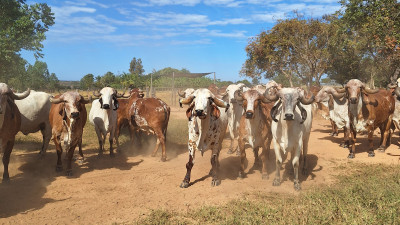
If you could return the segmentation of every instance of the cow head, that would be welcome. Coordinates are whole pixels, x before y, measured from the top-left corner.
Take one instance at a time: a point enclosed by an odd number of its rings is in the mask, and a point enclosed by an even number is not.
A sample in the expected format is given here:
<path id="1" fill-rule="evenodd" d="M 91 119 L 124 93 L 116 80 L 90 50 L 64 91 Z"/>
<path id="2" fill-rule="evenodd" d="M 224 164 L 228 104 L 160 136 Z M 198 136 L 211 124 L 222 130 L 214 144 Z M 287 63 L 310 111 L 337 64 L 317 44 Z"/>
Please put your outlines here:
<path id="1" fill-rule="evenodd" d="M 266 103 L 270 103 L 270 101 L 263 96 L 263 95 L 258 92 L 260 91 L 253 89 L 251 89 L 244 92 L 240 91 L 242 90 L 237 90 L 235 93 L 235 100 L 238 102 L 242 102 L 243 107 L 245 111 L 245 117 L 248 119 L 253 119 L 255 110 L 257 110 L 260 104 L 260 102 Z"/>
<path id="2" fill-rule="evenodd" d="M 324 102 L 328 102 L 330 97 L 329 98 L 330 93 L 334 98 L 339 99 L 345 96 L 345 93 L 339 93 L 335 88 L 327 86 L 324 87 L 320 89 L 320 90 L 315 97 L 315 102 L 320 103 Z"/>
<path id="3" fill-rule="evenodd" d="M 185 98 L 179 100 L 180 104 L 186 104 L 190 105 L 186 113 L 189 120 L 190 120 L 192 116 L 196 116 L 201 119 L 205 119 L 210 113 L 213 117 L 219 118 L 220 114 L 218 107 L 229 109 L 229 104 L 218 98 L 213 94 L 210 90 L 202 88 L 197 90 L 191 95 Z"/>
<path id="4" fill-rule="evenodd" d="M 302 118 L 302 124 L 306 120 L 307 116 L 307 112 L 299 103 L 306 105 L 313 103 L 314 99 L 314 95 L 311 94 L 311 98 L 306 98 L 306 94 L 305 94 L 303 89 L 299 88 L 282 88 L 277 90 L 277 93 L 273 95 L 269 95 L 268 90 L 263 94 L 268 100 L 273 101 L 279 100 L 271 110 L 271 116 L 274 121 L 277 122 L 276 116 L 278 112 L 278 108 L 282 105 L 280 112 L 284 114 L 284 120 L 290 121 L 294 119 L 294 113 L 296 105 L 300 109 Z"/>
<path id="5" fill-rule="evenodd" d="M 92 93 L 97 97 L 99 97 L 100 107 L 107 110 L 113 108 L 111 109 L 116 110 L 119 108 L 119 104 L 117 98 L 121 98 L 122 97 L 126 98 L 130 96 L 130 94 L 129 93 L 126 97 L 125 94 L 124 96 L 125 92 L 121 94 L 117 92 L 118 91 L 113 88 L 109 87 L 104 87 L 98 94 L 94 92 Z"/>
<path id="6" fill-rule="evenodd" d="M 364 83 L 357 79 L 353 79 L 349 81 L 348 81 L 344 88 L 336 89 L 338 93 L 347 93 L 347 94 L 350 104 L 358 104 L 359 99 L 362 98 L 364 102 L 368 100 L 367 99 L 368 94 L 374 94 L 380 91 L 378 90 L 380 89 L 369 89 L 367 86 L 366 88 Z"/>
<path id="7" fill-rule="evenodd" d="M 30 89 L 22 93 L 15 93 L 9 88 L 7 84 L 3 83 L 0 83 L 0 113 L 1 115 L 4 111 L 6 107 L 7 101 L 21 100 L 22 99 L 26 98 L 30 93 Z"/>
<path id="8" fill-rule="evenodd" d="M 182 92 L 179 90 L 178 89 L 178 94 L 181 98 L 185 98 L 189 96 L 194 93 L 195 89 L 191 88 L 186 88 L 188 89 L 184 89 L 186 90 Z"/>
<path id="9" fill-rule="evenodd" d="M 243 92 L 248 90 L 248 88 L 243 83 L 240 83 L 236 84 L 232 84 L 227 87 L 225 91 L 226 92 L 220 93 L 222 97 L 223 100 L 231 104 L 233 104 L 237 102 L 235 98 L 235 92 L 239 90 Z M 242 104 L 241 102 L 238 103 Z"/>
<path id="10" fill-rule="evenodd" d="M 50 101 L 54 104 L 63 104 L 63 106 L 59 112 L 64 118 L 75 119 L 79 119 L 80 115 L 81 110 L 82 112 L 82 107 L 84 107 L 84 104 L 87 104 L 91 102 L 91 98 L 87 99 L 86 99 L 77 92 L 69 91 L 57 97 L 50 97 Z"/>

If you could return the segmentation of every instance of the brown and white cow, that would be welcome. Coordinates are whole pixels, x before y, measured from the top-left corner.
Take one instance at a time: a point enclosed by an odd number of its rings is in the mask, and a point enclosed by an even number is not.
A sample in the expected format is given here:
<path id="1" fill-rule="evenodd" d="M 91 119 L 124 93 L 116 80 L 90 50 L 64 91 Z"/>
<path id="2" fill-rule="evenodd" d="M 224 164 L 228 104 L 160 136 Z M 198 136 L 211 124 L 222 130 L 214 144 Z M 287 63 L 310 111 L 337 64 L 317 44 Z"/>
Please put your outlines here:
<path id="1" fill-rule="evenodd" d="M 229 105 L 214 95 L 210 90 L 203 88 L 196 90 L 192 95 L 180 100 L 180 104 L 185 104 L 190 105 L 186 112 L 188 120 L 188 130 L 189 138 L 188 142 L 189 160 L 187 164 L 186 163 L 187 172 L 183 181 L 180 186 L 182 188 L 186 188 L 189 186 L 191 175 L 191 171 L 194 164 L 195 152 L 196 150 L 200 150 L 203 154 L 205 150 L 210 149 L 212 150 L 211 161 L 212 168 L 210 174 L 212 177 L 212 186 L 217 186 L 221 183 L 218 172 L 219 164 L 218 158 L 222 146 L 222 142 L 225 134 L 228 122 L 226 111 L 229 107 Z M 220 108 L 226 108 L 221 110 Z"/>
<path id="2" fill-rule="evenodd" d="M 380 146 L 377 150 L 384 151 L 390 144 L 392 118 L 395 107 L 395 101 L 391 91 L 378 89 L 372 90 L 366 87 L 364 83 L 357 79 L 352 79 L 346 84 L 345 88 L 339 89 L 337 91 L 345 94 L 346 92 L 349 103 L 349 113 L 351 137 L 351 146 L 348 158 L 355 158 L 355 150 L 356 136 L 357 132 L 368 132 L 369 149 L 368 156 L 373 158 L 375 155 L 373 145 L 373 133 L 376 128 L 380 128 L 381 136 Z"/>
<path id="3" fill-rule="evenodd" d="M 235 94 L 235 101 L 242 103 L 244 113 L 240 119 L 239 134 L 238 143 L 241 155 L 241 164 L 239 173 L 239 177 L 243 178 L 245 175 L 244 171 L 246 158 L 245 145 L 247 142 L 253 148 L 255 159 L 255 165 L 259 163 L 258 152 L 258 148 L 262 148 L 261 158 L 262 164 L 262 179 L 268 179 L 267 166 L 267 161 L 269 158 L 270 145 L 272 140 L 271 125 L 272 118 L 271 120 L 270 112 L 274 104 L 275 103 L 268 100 L 257 90 L 253 88 L 244 92 L 238 91 Z"/>
<path id="4" fill-rule="evenodd" d="M 0 83 L 0 132 L 1 148 L 3 151 L 3 164 L 4 168 L 3 177 L 3 182 L 9 180 L 8 164 L 9 164 L 10 157 L 14 144 L 15 140 L 15 136 L 19 131 L 21 123 L 21 115 L 19 110 L 14 101 L 15 100 L 20 100 L 26 98 L 30 93 L 29 89 L 23 93 L 19 94 L 13 93 L 6 83 Z"/>
<path id="5" fill-rule="evenodd" d="M 153 158 L 155 156 L 161 144 L 162 154 L 161 161 L 165 162 L 167 158 L 166 155 L 166 136 L 167 130 L 170 114 L 170 107 L 164 102 L 160 99 L 156 98 L 138 98 L 137 100 L 132 102 L 129 111 L 130 124 L 136 132 L 142 131 L 151 134 L 155 134 L 157 138 L 157 142 L 154 150 L 152 154 Z"/>
<path id="6" fill-rule="evenodd" d="M 51 97 L 50 100 L 53 103 L 50 110 L 49 120 L 52 127 L 52 134 L 54 143 L 56 147 L 58 159 L 56 167 L 56 171 L 59 172 L 63 170 L 61 157 L 63 149 L 62 148 L 62 140 L 66 147 L 66 153 L 68 157 L 67 168 L 66 172 L 68 176 L 72 176 L 72 169 L 71 165 L 74 152 L 77 145 L 79 145 L 79 152 L 82 158 L 83 156 L 81 148 L 83 131 L 87 118 L 87 113 L 85 105 L 89 103 L 92 99 L 86 99 L 77 92 L 69 91 L 55 97 Z"/>

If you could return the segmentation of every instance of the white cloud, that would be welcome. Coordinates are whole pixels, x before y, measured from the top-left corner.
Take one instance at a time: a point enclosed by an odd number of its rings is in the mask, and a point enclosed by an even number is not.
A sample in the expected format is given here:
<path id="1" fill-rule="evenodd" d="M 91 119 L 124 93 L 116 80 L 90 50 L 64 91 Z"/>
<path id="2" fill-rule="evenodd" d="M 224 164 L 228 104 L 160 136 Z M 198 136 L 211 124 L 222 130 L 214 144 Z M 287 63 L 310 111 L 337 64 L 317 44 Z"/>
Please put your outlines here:
<path id="1" fill-rule="evenodd" d="M 207 45 L 212 43 L 211 39 L 201 39 L 199 40 L 174 40 L 169 43 L 172 45 Z"/>
<path id="2" fill-rule="evenodd" d="M 53 11 L 57 21 L 58 18 L 64 18 L 68 17 L 72 14 L 77 13 L 92 13 L 96 12 L 96 9 L 94 8 L 84 7 L 72 6 L 68 6 L 60 7 L 52 6 L 52 13 Z"/>
<path id="3" fill-rule="evenodd" d="M 212 21 L 207 24 L 210 25 L 231 25 L 248 24 L 252 24 L 252 21 L 251 21 L 247 19 L 241 18 L 235 18 L 233 19 L 228 19 L 217 21 Z"/>
<path id="4" fill-rule="evenodd" d="M 152 5 L 157 5 L 161 6 L 166 5 L 176 5 L 193 6 L 198 4 L 202 1 L 198 0 L 148 0 L 148 2 Z"/>

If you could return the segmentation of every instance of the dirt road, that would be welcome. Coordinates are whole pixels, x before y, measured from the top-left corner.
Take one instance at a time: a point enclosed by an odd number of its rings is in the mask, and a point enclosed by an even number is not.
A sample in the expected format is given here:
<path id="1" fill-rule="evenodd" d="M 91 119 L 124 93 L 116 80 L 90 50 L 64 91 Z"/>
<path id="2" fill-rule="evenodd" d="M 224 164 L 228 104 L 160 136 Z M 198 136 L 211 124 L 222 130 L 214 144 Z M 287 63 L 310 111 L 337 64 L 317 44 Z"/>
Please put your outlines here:
<path id="1" fill-rule="evenodd" d="M 45 159 L 40 159 L 32 149 L 38 148 L 37 143 L 20 143 L 16 145 L 11 158 L 10 170 L 11 182 L 0 184 L 0 224 L 110 224 L 114 222 L 131 222 L 150 213 L 152 209 L 162 209 L 186 211 L 204 205 L 221 204 L 234 199 L 256 193 L 274 193 L 297 194 L 293 188 L 291 164 L 285 161 L 283 173 L 283 181 L 280 187 L 272 186 L 275 166 L 273 149 L 270 153 L 269 172 L 270 176 L 269 180 L 262 180 L 260 170 L 251 170 L 254 160 L 252 149 L 247 149 L 248 166 L 246 172 L 249 172 L 246 178 L 242 179 L 237 178 L 240 161 L 239 156 L 226 154 L 229 140 L 225 139 L 220 159 L 222 184 L 217 187 L 211 187 L 211 178 L 207 176 L 210 169 L 210 151 L 206 152 L 203 157 L 198 152 L 192 172 L 193 185 L 186 189 L 178 188 L 186 172 L 185 165 L 188 157 L 185 145 L 167 145 L 168 162 L 162 163 L 159 156 L 154 158 L 150 156 L 152 147 L 147 151 L 136 151 L 129 148 L 122 148 L 115 158 L 105 156 L 97 158 L 97 145 L 84 145 L 85 161 L 83 165 L 73 164 L 73 177 L 68 177 L 55 172 L 56 154 L 52 144 Z M 334 181 L 334 175 L 338 173 L 335 168 L 341 164 L 350 164 L 354 162 L 399 164 L 398 131 L 394 136 L 391 147 L 384 153 L 376 151 L 375 158 L 367 158 L 367 140 L 365 135 L 358 139 L 356 158 L 351 160 L 347 159 L 348 150 L 338 147 L 343 134 L 338 137 L 329 137 L 329 121 L 314 118 L 308 158 L 308 176 L 300 176 L 303 191 L 319 185 L 328 185 Z M 183 110 L 173 110 L 172 117 L 185 119 Z M 377 135 L 374 140 L 377 147 L 379 139 Z M 187 139 L 186 135 L 181 137 Z"/>

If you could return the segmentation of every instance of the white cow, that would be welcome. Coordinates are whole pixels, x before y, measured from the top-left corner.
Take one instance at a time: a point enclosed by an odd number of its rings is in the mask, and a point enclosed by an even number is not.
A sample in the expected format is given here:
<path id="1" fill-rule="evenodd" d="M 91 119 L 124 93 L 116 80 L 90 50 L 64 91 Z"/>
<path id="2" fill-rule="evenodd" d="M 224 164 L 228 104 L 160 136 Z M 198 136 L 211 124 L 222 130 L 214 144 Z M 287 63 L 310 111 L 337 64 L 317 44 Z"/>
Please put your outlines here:
<path id="1" fill-rule="evenodd" d="M 195 89 L 191 88 L 186 88 L 188 89 L 184 89 L 186 90 L 181 93 L 178 89 L 178 95 L 183 98 L 185 98 L 189 96 L 194 93 Z"/>
<path id="2" fill-rule="evenodd" d="M 273 101 L 279 100 L 271 110 L 272 122 L 271 128 L 276 158 L 276 175 L 272 185 L 279 186 L 281 182 L 280 177 L 280 170 L 282 162 L 282 157 L 281 152 L 286 155 L 290 150 L 292 158 L 292 163 L 294 170 L 294 186 L 295 190 L 300 190 L 301 188 L 298 175 L 299 161 L 302 149 L 303 151 L 303 174 L 306 174 L 306 157 L 308 149 L 308 144 L 312 122 L 312 106 L 310 105 L 313 101 L 314 95 L 307 99 L 304 91 L 300 88 L 278 88 L 278 92 L 272 96 L 266 92 L 265 96 L 268 100 Z"/>
<path id="3" fill-rule="evenodd" d="M 394 93 L 396 94 L 395 103 L 395 111 L 394 111 L 392 120 L 396 128 L 400 130 L 400 88 L 400 78 L 396 80 L 398 81 L 397 82 L 396 86 L 390 88 L 395 88 L 395 92 Z"/>
<path id="4" fill-rule="evenodd" d="M 121 97 L 116 90 L 110 87 L 104 87 L 100 92 L 100 94 L 92 93 L 97 97 L 99 97 L 99 99 L 94 100 L 89 114 L 89 121 L 94 125 L 95 129 L 98 139 L 100 148 L 99 149 L 99 155 L 102 155 L 104 148 L 105 140 L 108 133 L 110 133 L 109 139 L 110 147 L 110 157 L 114 156 L 112 144 L 113 144 L 113 140 L 116 129 L 117 123 L 117 111 L 116 111 L 119 107 L 117 97 Z"/>
<path id="5" fill-rule="evenodd" d="M 187 188 L 190 182 L 191 170 L 194 164 L 195 152 L 196 150 L 200 150 L 203 154 L 205 150 L 210 149 L 212 150 L 211 163 L 212 167 L 210 174 L 212 177 L 212 186 L 218 186 L 221 182 L 218 176 L 218 171 L 219 163 L 218 159 L 227 125 L 228 119 L 226 112 L 230 105 L 216 97 L 210 90 L 203 88 L 196 90 L 192 95 L 180 100 L 180 104 L 188 104 L 189 108 L 187 109 L 186 114 L 189 120 L 188 125 L 189 141 L 188 139 L 189 160 L 186 165 L 187 171 L 186 175 L 180 186 L 182 188 Z"/>
<path id="6" fill-rule="evenodd" d="M 233 84 L 229 85 L 226 89 L 226 92 L 222 94 L 223 98 L 222 99 L 230 104 L 230 106 L 227 112 L 228 122 L 228 129 L 230 136 L 231 141 L 230 146 L 227 154 L 231 154 L 235 152 L 238 152 L 238 146 L 234 147 L 235 143 L 236 140 L 236 144 L 237 143 L 239 132 L 239 127 L 240 119 L 243 113 L 243 108 L 241 105 L 241 101 L 240 103 L 235 100 L 235 94 L 238 90 L 243 92 L 249 89 L 243 83 L 239 83 L 237 84 Z"/>
<path id="7" fill-rule="evenodd" d="M 50 95 L 46 93 L 42 92 L 37 92 L 31 89 L 30 95 L 22 100 L 15 100 L 15 104 L 16 104 L 21 114 L 21 125 L 20 130 L 24 135 L 28 135 L 30 133 L 34 133 L 40 130 L 43 137 L 43 141 L 41 150 L 39 152 L 41 156 L 44 156 L 48 147 L 52 134 L 52 129 L 50 125 L 49 118 L 49 114 L 51 106 Z"/>
<path id="8" fill-rule="evenodd" d="M 341 147 L 348 148 L 349 144 L 350 126 L 350 122 L 348 112 L 348 103 L 347 98 L 342 97 L 345 96 L 337 92 L 334 87 L 324 86 L 318 93 L 315 98 L 315 102 L 320 103 L 326 106 L 329 110 L 329 117 L 333 122 L 337 133 L 337 129 L 344 129 L 344 143 L 339 144 Z M 332 105 L 330 106 L 328 105 L 331 98 Z"/>

